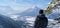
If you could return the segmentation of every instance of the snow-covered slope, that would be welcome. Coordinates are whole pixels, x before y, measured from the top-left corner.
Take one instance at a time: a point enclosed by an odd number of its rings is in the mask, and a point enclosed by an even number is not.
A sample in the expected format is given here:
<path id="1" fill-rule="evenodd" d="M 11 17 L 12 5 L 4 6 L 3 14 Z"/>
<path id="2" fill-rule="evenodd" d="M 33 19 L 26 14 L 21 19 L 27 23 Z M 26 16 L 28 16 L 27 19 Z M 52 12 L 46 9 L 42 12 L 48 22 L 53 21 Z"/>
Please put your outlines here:
<path id="1" fill-rule="evenodd" d="M 20 24 L 18 23 L 14 20 L 6 16 L 0 14 L 0 28 L 21 28 L 22 21 L 18 21 L 20 22 Z"/>
<path id="2" fill-rule="evenodd" d="M 26 16 L 22 17 L 18 17 L 17 15 L 16 21 L 21 21 L 19 20 L 26 22 L 24 23 L 22 28 L 26 27 L 27 28 L 33 28 L 35 19 L 37 17 Z M 57 22 L 59 21 L 52 19 L 48 19 L 48 24 L 47 28 L 60 28 L 59 24 L 60 26 L 60 23 Z M 13 18 L 14 20 L 14 16 L 12 16 Z M 15 16 L 16 16 L 16 15 L 15 14 Z"/>

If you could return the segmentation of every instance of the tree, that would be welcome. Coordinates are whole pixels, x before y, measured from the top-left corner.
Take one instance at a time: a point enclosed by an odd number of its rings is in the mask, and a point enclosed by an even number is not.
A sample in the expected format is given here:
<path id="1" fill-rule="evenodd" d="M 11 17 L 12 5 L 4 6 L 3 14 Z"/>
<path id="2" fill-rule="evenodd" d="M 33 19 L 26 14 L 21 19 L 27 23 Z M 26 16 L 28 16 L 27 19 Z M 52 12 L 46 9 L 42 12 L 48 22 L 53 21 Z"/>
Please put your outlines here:
<path id="1" fill-rule="evenodd" d="M 53 10 L 58 9 L 59 12 L 60 6 L 59 8 L 60 4 L 60 1 L 51 1 L 48 5 L 48 6 L 44 12 L 46 13 L 44 14 L 51 14 Z"/>

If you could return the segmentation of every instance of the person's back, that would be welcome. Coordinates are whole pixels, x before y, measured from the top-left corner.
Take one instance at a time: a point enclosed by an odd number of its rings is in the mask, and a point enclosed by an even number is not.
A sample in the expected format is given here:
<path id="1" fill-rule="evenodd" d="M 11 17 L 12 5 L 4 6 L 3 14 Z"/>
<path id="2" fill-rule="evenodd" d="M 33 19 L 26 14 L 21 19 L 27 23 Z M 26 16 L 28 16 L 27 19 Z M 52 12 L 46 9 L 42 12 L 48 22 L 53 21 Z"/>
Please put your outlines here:
<path id="1" fill-rule="evenodd" d="M 35 21 L 34 28 L 46 28 L 48 23 L 48 21 L 44 14 L 43 15 L 43 11 L 40 11 L 40 13 L 37 17 Z"/>

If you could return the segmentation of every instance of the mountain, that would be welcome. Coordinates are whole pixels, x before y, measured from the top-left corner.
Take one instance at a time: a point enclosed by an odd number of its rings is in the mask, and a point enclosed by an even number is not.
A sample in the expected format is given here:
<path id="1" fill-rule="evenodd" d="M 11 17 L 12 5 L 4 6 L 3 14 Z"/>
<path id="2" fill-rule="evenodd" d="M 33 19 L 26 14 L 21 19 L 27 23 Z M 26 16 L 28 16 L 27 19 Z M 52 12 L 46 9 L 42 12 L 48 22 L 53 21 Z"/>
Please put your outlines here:
<path id="1" fill-rule="evenodd" d="M 8 15 L 18 13 L 16 12 L 21 12 L 17 10 L 16 10 L 9 6 L 0 6 L 0 14 Z"/>
<path id="2" fill-rule="evenodd" d="M 19 26 L 21 26 L 23 22 L 21 21 L 18 23 L 14 20 L 6 16 L 0 14 L 0 28 L 22 28 Z M 20 23 L 20 24 L 19 25 L 19 23 Z"/>
<path id="3" fill-rule="evenodd" d="M 39 12 L 40 8 L 36 7 L 32 7 L 34 8 L 30 8 L 23 12 L 22 13 L 18 13 L 18 15 L 25 16 L 36 16 Z"/>
<path id="4" fill-rule="evenodd" d="M 6 14 L 12 12 L 14 10 L 9 6 L 0 6 L 0 14 Z"/>
<path id="5" fill-rule="evenodd" d="M 52 13 L 52 14 L 48 16 L 49 15 L 47 15 L 49 19 L 54 19 L 60 16 L 59 15 L 58 13 Z"/>
<path id="6" fill-rule="evenodd" d="M 0 28 L 2 28 L 2 27 L 5 28 L 9 28 L 10 27 L 11 28 L 12 26 L 11 20 L 12 22 L 11 18 L 8 17 L 3 15 L 0 15 L 0 26 L 1 26 Z M 9 26 L 9 25 L 10 25 L 11 26 Z"/>

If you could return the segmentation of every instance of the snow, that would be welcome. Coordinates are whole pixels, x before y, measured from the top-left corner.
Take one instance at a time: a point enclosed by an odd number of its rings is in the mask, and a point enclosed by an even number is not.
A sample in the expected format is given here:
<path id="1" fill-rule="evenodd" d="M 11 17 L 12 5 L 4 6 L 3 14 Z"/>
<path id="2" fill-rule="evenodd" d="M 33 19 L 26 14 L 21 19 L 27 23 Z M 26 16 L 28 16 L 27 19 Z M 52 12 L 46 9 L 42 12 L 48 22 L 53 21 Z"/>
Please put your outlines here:
<path id="1" fill-rule="evenodd" d="M 20 17 L 22 16 L 14 15 L 10 15 L 10 18 L 13 18 L 11 19 L 7 19 L 7 17 L 4 18 L 5 21 L 11 20 L 7 23 L 11 23 L 10 22 L 15 26 L 18 27 L 16 26 L 20 27 L 21 26 L 23 28 L 33 28 L 35 19 L 36 19 L 36 17 L 26 16 Z M 47 28 L 60 28 L 60 23 L 56 23 L 59 21 L 52 19 L 48 19 L 48 24 Z M 0 24 L 0 28 L 4 28 L 4 26 Z M 4 17 L 3 15 L 2 17 Z M 12 21 L 13 20 L 15 21 Z M 9 25 L 8 24 L 8 26 L 9 26 Z"/>
<path id="2" fill-rule="evenodd" d="M 21 20 L 21 21 L 25 21 L 25 24 L 21 27 L 24 28 L 24 25 L 26 26 L 26 28 L 33 28 L 34 25 L 35 17 L 25 16 L 25 17 L 21 17 L 16 19 L 16 21 L 20 21 Z M 48 25 L 47 28 L 60 28 L 60 23 L 57 23 L 59 21 L 53 20 L 53 19 L 48 19 Z M 14 20 L 14 19 L 13 19 Z M 22 20 L 21 19 L 22 19 Z"/>

